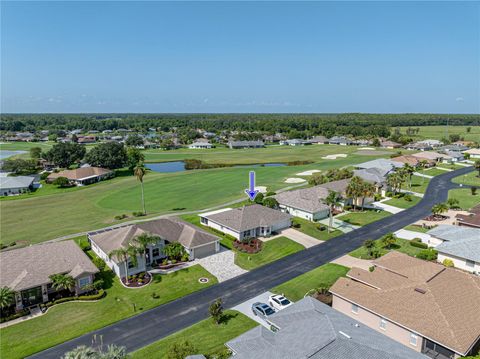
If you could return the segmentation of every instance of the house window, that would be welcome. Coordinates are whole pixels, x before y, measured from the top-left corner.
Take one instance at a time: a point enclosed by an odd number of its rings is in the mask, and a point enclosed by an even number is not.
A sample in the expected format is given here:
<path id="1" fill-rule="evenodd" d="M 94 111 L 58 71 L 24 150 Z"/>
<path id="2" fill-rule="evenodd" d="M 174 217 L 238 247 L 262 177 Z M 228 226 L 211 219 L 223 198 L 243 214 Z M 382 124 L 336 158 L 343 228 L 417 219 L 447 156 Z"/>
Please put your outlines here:
<path id="1" fill-rule="evenodd" d="M 359 309 L 357 305 L 356 304 L 352 304 L 351 309 L 352 313 L 357 314 L 358 314 L 358 309 Z"/>
<path id="2" fill-rule="evenodd" d="M 152 251 L 152 256 L 154 257 L 158 257 L 160 255 L 160 251 L 159 248 L 154 248 Z"/>
<path id="3" fill-rule="evenodd" d="M 410 335 L 410 344 L 414 346 L 417 346 L 417 342 L 418 336 L 416 334 L 412 333 Z"/>
<path id="4" fill-rule="evenodd" d="M 131 269 L 136 267 L 136 266 L 133 262 L 129 260 L 128 263 L 128 268 Z"/>
<path id="5" fill-rule="evenodd" d="M 79 286 L 80 288 L 84 288 L 86 286 L 90 284 L 90 277 L 84 277 L 79 279 Z"/>
<path id="6" fill-rule="evenodd" d="M 380 329 L 385 330 L 386 330 L 387 323 L 385 319 L 381 319 L 380 322 Z"/>
<path id="7" fill-rule="evenodd" d="M 472 268 L 474 268 L 475 264 L 475 262 L 471 260 L 466 260 L 466 266 Z"/>
<path id="8" fill-rule="evenodd" d="M 208 225 L 208 220 L 206 218 L 202 217 L 201 218 L 201 223 L 206 225 L 207 223 Z"/>

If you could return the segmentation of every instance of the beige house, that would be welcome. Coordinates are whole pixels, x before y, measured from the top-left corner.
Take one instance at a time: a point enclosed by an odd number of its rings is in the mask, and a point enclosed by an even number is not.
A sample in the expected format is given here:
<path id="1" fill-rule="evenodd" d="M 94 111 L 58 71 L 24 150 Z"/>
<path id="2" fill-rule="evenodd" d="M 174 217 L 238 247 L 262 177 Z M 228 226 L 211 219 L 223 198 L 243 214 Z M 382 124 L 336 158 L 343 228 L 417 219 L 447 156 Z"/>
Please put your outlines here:
<path id="1" fill-rule="evenodd" d="M 56 274 L 67 274 L 75 279 L 74 291 L 77 295 L 86 291 L 84 287 L 93 283 L 94 275 L 98 272 L 97 268 L 75 242 L 71 241 L 66 241 L 38 244 L 27 247 L 0 252 L 0 287 L 8 287 L 15 292 L 15 304 L 17 310 L 37 305 L 48 301 L 56 295 L 56 290 L 52 288 L 50 276 Z"/>
<path id="2" fill-rule="evenodd" d="M 435 263 L 425 261 L 394 251 L 374 261 L 375 268 L 372 272 L 353 267 L 345 278 L 341 278 L 329 289 L 333 295 L 333 308 L 419 352 L 425 353 L 433 358 L 457 358 L 477 353 L 480 348 L 480 277 Z"/>
<path id="3" fill-rule="evenodd" d="M 47 177 L 46 182 L 50 183 L 54 181 L 56 178 L 63 177 L 67 178 L 70 182 L 76 185 L 81 186 L 90 184 L 94 183 L 110 178 L 114 176 L 114 172 L 111 170 L 99 167 L 82 167 L 77 169 L 71 170 L 66 170 L 55 173 L 52 173 Z"/>
<path id="4" fill-rule="evenodd" d="M 470 159 L 479 159 L 480 157 L 480 149 L 478 148 L 473 148 L 464 152 L 464 154 L 468 154 L 470 155 Z"/>

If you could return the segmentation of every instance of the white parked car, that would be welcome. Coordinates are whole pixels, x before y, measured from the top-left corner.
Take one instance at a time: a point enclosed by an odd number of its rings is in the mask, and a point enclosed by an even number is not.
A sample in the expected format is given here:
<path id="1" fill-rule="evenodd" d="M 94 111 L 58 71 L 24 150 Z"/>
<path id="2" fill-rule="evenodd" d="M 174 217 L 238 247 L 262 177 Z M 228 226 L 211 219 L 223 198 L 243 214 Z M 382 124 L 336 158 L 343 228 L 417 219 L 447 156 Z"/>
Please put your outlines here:
<path id="1" fill-rule="evenodd" d="M 282 295 L 276 294 L 269 296 L 269 302 L 270 306 L 277 310 L 281 310 L 284 309 L 293 304 L 292 302 Z"/>

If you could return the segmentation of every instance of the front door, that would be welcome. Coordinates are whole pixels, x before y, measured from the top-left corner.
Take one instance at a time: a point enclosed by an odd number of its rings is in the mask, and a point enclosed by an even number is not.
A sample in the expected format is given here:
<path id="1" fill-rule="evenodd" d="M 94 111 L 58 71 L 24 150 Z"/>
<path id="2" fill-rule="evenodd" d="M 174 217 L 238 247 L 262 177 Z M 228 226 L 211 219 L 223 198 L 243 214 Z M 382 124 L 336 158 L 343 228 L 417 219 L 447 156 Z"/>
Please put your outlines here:
<path id="1" fill-rule="evenodd" d="M 26 307 L 32 306 L 43 302 L 42 288 L 40 287 L 35 287 L 21 292 L 23 306 Z"/>

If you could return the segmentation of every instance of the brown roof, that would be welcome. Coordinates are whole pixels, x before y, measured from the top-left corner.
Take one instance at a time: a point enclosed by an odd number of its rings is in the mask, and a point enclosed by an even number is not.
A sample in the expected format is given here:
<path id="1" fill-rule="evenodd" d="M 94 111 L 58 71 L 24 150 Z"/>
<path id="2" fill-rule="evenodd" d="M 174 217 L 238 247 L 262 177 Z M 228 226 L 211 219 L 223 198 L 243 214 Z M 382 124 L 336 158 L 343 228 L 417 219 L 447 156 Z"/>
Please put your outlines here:
<path id="1" fill-rule="evenodd" d="M 412 166 L 416 166 L 420 163 L 421 159 L 411 155 L 405 155 L 401 156 L 395 157 L 391 159 L 392 161 L 399 162 L 411 165 Z M 432 162 L 431 160 L 427 160 L 427 161 Z"/>
<path id="2" fill-rule="evenodd" d="M 457 214 L 456 217 L 458 225 L 462 225 L 472 227 L 480 228 L 480 203 L 469 210 L 470 213 L 466 215 L 462 214 Z"/>
<path id="3" fill-rule="evenodd" d="M 219 238 L 189 223 L 183 221 L 175 217 L 171 217 L 150 221 L 142 222 L 135 224 L 94 233 L 89 234 L 89 238 L 103 250 L 107 254 L 116 249 L 127 246 L 133 238 L 143 233 L 148 233 L 152 235 L 156 235 L 165 240 L 172 242 L 179 242 L 185 247 L 190 249 L 196 247 L 206 244 L 218 241 Z"/>
<path id="4" fill-rule="evenodd" d="M 442 265 L 417 259 L 401 253 L 393 251 L 375 261 L 376 269 L 372 272 L 354 268 L 347 274 L 347 278 L 340 278 L 331 288 L 332 293 L 390 320 L 461 354 L 465 355 L 478 340 L 480 336 L 480 312 L 479 308 L 480 288 L 480 277 L 452 268 L 446 268 Z"/>
<path id="5" fill-rule="evenodd" d="M 411 155 L 421 159 L 434 160 L 436 161 L 437 160 L 441 158 L 443 159 L 444 158 L 446 159 L 451 158 L 450 156 L 436 152 L 432 151 L 423 151 L 425 152 L 421 152 Z"/>
<path id="6" fill-rule="evenodd" d="M 51 173 L 48 177 L 48 179 L 55 179 L 59 177 L 65 177 L 71 180 L 81 180 L 86 178 L 95 177 L 111 173 L 114 171 L 99 167 L 83 167 L 78 169 L 70 170 L 66 170 L 55 173 Z"/>
<path id="7" fill-rule="evenodd" d="M 55 274 L 62 274 L 66 273 L 76 278 L 85 273 L 93 274 L 98 272 L 97 268 L 73 240 L 68 241 L 54 242 L 34 245 L 27 247 L 0 252 L 0 288 L 5 286 L 15 291 L 27 289 L 51 282 L 49 276 Z"/>

